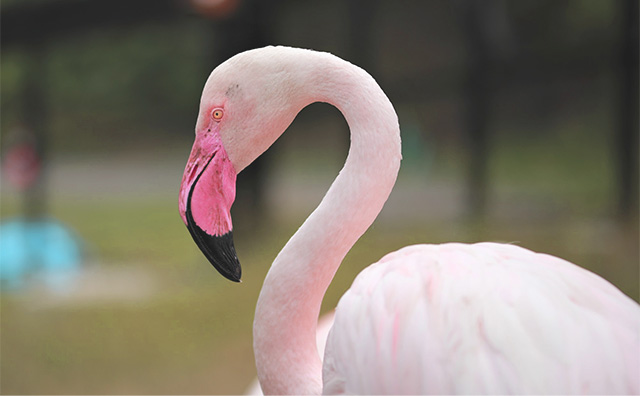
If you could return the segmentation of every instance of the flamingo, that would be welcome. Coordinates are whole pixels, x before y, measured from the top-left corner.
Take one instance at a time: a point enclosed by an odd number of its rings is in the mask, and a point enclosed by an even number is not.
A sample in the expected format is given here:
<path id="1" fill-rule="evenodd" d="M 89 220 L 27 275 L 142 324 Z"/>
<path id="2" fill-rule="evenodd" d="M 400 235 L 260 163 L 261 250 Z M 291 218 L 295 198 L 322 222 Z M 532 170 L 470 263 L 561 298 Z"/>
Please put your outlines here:
<path id="1" fill-rule="evenodd" d="M 401 160 L 399 125 L 394 108 L 374 79 L 365 71 L 331 54 L 287 47 L 268 47 L 237 54 L 213 70 L 204 87 L 197 121 L 195 140 L 181 184 L 178 209 L 193 238 L 213 266 L 226 278 L 240 282 L 241 269 L 233 243 L 230 208 L 235 198 L 235 176 L 270 146 L 281 135 L 301 109 L 314 102 L 327 102 L 342 111 L 351 131 L 351 146 L 344 166 L 319 205 L 278 254 L 266 276 L 257 303 L 253 329 L 255 358 L 259 381 L 265 394 L 380 394 L 532 393 L 536 394 L 633 393 L 640 392 L 640 306 L 606 280 L 565 260 L 509 244 L 487 243 L 467 244 L 417 245 L 401 248 L 363 270 L 337 304 L 334 323 L 328 335 L 323 360 L 316 345 L 316 330 L 322 298 L 343 258 L 379 214 L 395 183 Z"/>

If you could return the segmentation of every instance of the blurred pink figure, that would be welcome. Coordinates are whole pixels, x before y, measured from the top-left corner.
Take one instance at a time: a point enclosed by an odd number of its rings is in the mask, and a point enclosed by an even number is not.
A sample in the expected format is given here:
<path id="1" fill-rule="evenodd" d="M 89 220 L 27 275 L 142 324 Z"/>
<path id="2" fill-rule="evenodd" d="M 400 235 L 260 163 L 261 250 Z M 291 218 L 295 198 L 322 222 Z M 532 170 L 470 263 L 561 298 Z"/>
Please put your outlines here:
<path id="1" fill-rule="evenodd" d="M 36 147 L 35 138 L 32 133 L 22 127 L 12 131 L 18 141 L 11 145 L 7 152 L 3 155 L 1 168 L 8 181 L 20 191 L 24 191 L 33 187 L 36 183 L 42 171 L 42 161 Z"/>
<path id="2" fill-rule="evenodd" d="M 209 18 L 216 19 L 226 18 L 235 12 L 239 6 L 240 0 L 189 0 L 189 4 L 199 13 L 204 16 Z"/>
<path id="3" fill-rule="evenodd" d="M 351 129 L 351 146 L 345 165 L 322 201 L 278 255 L 266 276 L 257 305 L 254 324 L 254 348 L 259 381 L 266 394 L 422 394 L 426 393 L 529 394 L 639 393 L 640 389 L 640 306 L 599 276 L 563 260 L 507 244 L 488 243 L 474 244 L 414 245 L 391 253 L 359 274 L 336 308 L 334 324 L 328 336 L 323 360 L 318 353 L 316 338 L 317 320 L 323 296 L 343 258 L 380 212 L 395 182 L 401 159 L 399 124 L 393 106 L 372 77 L 363 70 L 330 54 L 284 47 L 268 47 L 239 54 L 214 69 L 204 88 L 196 130 L 196 139 L 182 180 L 179 211 L 192 236 L 212 264 L 228 279 L 240 281 L 240 268 L 233 244 L 229 209 L 235 195 L 234 176 L 267 149 L 283 132 L 301 109 L 313 102 L 327 102 L 340 109 Z"/>

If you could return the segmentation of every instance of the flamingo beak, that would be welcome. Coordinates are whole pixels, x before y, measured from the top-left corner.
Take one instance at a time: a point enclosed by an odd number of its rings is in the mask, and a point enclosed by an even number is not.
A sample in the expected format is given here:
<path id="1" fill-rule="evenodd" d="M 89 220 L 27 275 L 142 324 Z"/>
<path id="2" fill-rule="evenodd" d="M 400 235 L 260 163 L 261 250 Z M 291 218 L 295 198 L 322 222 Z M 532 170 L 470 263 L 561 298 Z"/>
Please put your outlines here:
<path id="1" fill-rule="evenodd" d="M 196 138 L 182 181 L 180 195 L 180 213 L 193 239 L 210 263 L 226 278 L 235 282 L 240 282 L 241 274 L 241 267 L 234 248 L 230 211 L 235 195 L 236 173 L 218 137 L 209 135 L 203 135 Z M 206 156 L 201 153 L 212 153 Z"/>

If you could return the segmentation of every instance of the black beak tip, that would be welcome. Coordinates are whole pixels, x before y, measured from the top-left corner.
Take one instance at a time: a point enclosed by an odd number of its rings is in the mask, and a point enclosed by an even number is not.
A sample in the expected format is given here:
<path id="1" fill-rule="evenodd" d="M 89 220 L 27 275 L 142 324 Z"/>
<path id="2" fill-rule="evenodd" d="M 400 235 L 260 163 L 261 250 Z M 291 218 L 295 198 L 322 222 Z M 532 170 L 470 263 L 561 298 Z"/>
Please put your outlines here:
<path id="1" fill-rule="evenodd" d="M 205 256 L 213 266 L 221 275 L 230 280 L 236 282 L 241 282 L 241 267 L 234 247 L 232 231 L 220 236 L 211 236 L 194 223 L 190 223 L 188 228 L 194 240 Z"/>

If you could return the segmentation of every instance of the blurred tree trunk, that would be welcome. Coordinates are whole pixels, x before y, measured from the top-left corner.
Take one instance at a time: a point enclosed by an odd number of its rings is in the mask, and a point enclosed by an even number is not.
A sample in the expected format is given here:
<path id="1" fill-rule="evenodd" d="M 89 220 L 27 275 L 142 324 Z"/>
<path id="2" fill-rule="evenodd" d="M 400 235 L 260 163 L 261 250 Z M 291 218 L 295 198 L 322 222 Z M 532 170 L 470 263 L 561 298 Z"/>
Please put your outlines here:
<path id="1" fill-rule="evenodd" d="M 374 34 L 373 24 L 379 2 L 379 0 L 348 0 L 348 9 L 350 25 L 349 26 L 349 52 L 351 56 L 351 61 L 355 64 L 366 70 L 374 76 L 376 75 L 374 54 L 376 46 Z"/>
<path id="2" fill-rule="evenodd" d="M 47 102 L 45 96 L 45 88 L 47 84 L 46 59 L 46 44 L 44 40 L 34 40 L 26 46 L 25 66 L 23 72 L 23 90 L 21 122 L 24 126 L 25 139 L 32 145 L 35 151 L 35 155 L 39 163 L 37 176 L 33 183 L 24 189 L 23 208 L 25 218 L 32 220 L 40 220 L 45 216 L 47 209 L 47 185 L 46 181 L 48 173 L 47 165 L 48 161 L 47 114 L 48 116 Z"/>
<path id="3" fill-rule="evenodd" d="M 621 13 L 623 18 L 622 29 L 622 42 L 619 63 L 619 106 L 615 157 L 617 158 L 618 190 L 617 203 L 618 207 L 617 214 L 623 220 L 636 217 L 638 213 L 639 185 L 639 173 L 638 169 L 639 163 L 638 149 L 639 121 L 639 81 L 638 77 L 639 63 L 639 32 L 638 17 L 639 11 L 638 0 L 621 0 Z"/>
<path id="4" fill-rule="evenodd" d="M 489 127 L 489 113 L 491 105 L 490 71 L 491 65 L 489 41 L 486 16 L 490 14 L 486 12 L 487 7 L 493 6 L 493 1 L 464 0 L 460 2 L 463 15 L 462 19 L 468 55 L 466 81 L 464 95 L 466 140 L 470 155 L 467 179 L 467 203 L 468 213 L 471 218 L 481 220 L 486 213 L 488 186 Z"/>

